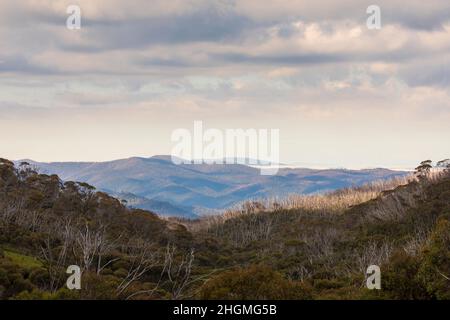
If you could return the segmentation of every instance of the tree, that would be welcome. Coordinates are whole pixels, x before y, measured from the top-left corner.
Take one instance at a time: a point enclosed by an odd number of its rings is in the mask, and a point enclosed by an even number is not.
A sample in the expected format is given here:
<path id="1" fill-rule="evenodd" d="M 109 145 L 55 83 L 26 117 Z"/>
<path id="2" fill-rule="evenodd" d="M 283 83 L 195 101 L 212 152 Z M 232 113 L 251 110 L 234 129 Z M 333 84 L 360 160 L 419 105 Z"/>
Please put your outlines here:
<path id="1" fill-rule="evenodd" d="M 101 259 L 115 247 L 115 242 L 108 241 L 107 234 L 107 226 L 100 222 L 100 226 L 94 230 L 86 223 L 84 228 L 79 231 L 76 238 L 76 245 L 78 258 L 83 271 L 85 270 L 90 271 L 96 257 L 97 259 L 96 273 L 99 274 L 108 265 L 117 260 L 118 259 L 111 259 L 103 263 Z"/>
<path id="2" fill-rule="evenodd" d="M 18 174 L 20 181 L 24 181 L 29 177 L 37 174 L 37 172 L 36 168 L 35 168 L 27 162 L 21 162 L 19 165 Z"/>
<path id="3" fill-rule="evenodd" d="M 444 172 L 444 174 L 450 174 L 450 159 L 445 159 L 437 162 L 437 167 L 442 168 L 443 168 Z"/>
<path id="4" fill-rule="evenodd" d="M 428 175 L 432 168 L 432 160 L 424 160 L 426 161 L 422 161 L 419 166 L 414 169 L 416 170 L 415 172 L 416 176 L 420 179 L 426 178 L 427 174 Z"/>
<path id="5" fill-rule="evenodd" d="M 450 159 L 445 159 L 437 162 L 437 167 L 439 167 L 449 169 L 450 167 Z"/>
<path id="6" fill-rule="evenodd" d="M 173 301 L 181 298 L 185 292 L 185 291 L 192 283 L 196 281 L 191 278 L 192 269 L 195 256 L 194 255 L 194 249 L 192 249 L 184 255 L 182 255 L 181 260 L 177 260 L 176 255 L 176 247 L 169 244 L 166 249 L 164 268 L 163 269 L 162 275 L 167 274 L 167 285 L 172 296 Z"/>
<path id="7" fill-rule="evenodd" d="M 138 239 L 133 241 L 125 248 L 130 264 L 127 272 L 125 276 L 117 287 L 117 295 L 120 296 L 124 294 L 127 290 L 134 282 L 138 281 L 148 272 L 153 268 L 158 265 L 159 261 L 159 256 L 154 244 L 142 239 Z M 127 296 L 127 299 L 130 298 L 134 295 L 132 294 Z"/>
<path id="8" fill-rule="evenodd" d="M 74 233 L 71 221 L 70 220 L 66 220 L 59 234 L 60 240 L 55 241 L 48 235 L 41 247 L 41 254 L 47 268 L 49 277 L 49 290 L 54 293 L 59 287 L 65 275 L 66 262 L 70 246 L 74 238 Z"/>

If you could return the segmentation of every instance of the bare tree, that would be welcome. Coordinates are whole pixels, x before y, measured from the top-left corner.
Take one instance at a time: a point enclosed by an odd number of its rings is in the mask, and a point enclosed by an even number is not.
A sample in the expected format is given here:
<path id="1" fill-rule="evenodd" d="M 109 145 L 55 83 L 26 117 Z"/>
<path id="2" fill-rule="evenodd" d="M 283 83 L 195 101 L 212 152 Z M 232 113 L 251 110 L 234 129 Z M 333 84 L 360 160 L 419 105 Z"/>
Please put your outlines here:
<path id="1" fill-rule="evenodd" d="M 447 276 L 438 270 L 436 271 L 445 279 L 449 281 L 450 281 L 450 277 Z"/>
<path id="2" fill-rule="evenodd" d="M 267 240 L 269 239 L 276 221 L 280 217 L 276 214 L 268 213 L 247 213 L 225 222 L 219 222 L 208 231 L 214 233 L 218 236 L 227 238 L 235 247 L 243 247 L 254 241 L 263 240 Z"/>
<path id="3" fill-rule="evenodd" d="M 380 266 L 389 260 L 391 256 L 394 249 L 394 245 L 392 243 L 386 242 L 379 244 L 371 242 L 368 247 L 359 252 L 355 253 L 354 259 L 356 264 L 357 271 L 362 274 L 366 275 L 367 268 L 371 265 L 375 265 Z"/>
<path id="4" fill-rule="evenodd" d="M 110 259 L 105 259 L 107 260 L 103 261 L 104 257 L 106 256 L 114 250 L 117 246 L 118 242 L 119 242 L 122 235 L 118 237 L 113 241 L 109 241 L 105 235 L 105 233 L 103 233 L 99 239 L 98 251 L 97 266 L 97 274 L 99 275 L 103 269 L 104 269 L 112 263 L 121 259 L 119 257 Z M 102 230 L 106 230 L 103 227 Z"/>
<path id="5" fill-rule="evenodd" d="M 18 220 L 20 215 L 24 213 L 25 203 L 24 199 L 22 198 L 18 198 L 20 199 L 13 199 L 8 201 L 0 210 L 0 218 L 6 223 L 15 223 L 17 219 Z"/>
<path id="6" fill-rule="evenodd" d="M 137 240 L 131 244 L 124 248 L 127 253 L 130 260 L 130 266 L 126 275 L 118 286 L 117 289 L 117 293 L 120 297 L 132 284 L 140 279 L 149 271 L 156 266 L 159 262 L 159 256 L 153 244 L 148 244 L 148 242 L 144 240 Z"/>
<path id="7" fill-rule="evenodd" d="M 182 256 L 180 261 L 176 261 L 176 247 L 172 245 L 167 245 L 163 273 L 167 275 L 167 280 L 172 295 L 172 299 L 176 300 L 180 298 L 183 294 L 185 289 L 192 283 L 191 275 L 193 262 L 195 257 L 194 254 L 194 249 L 192 249 L 186 254 Z"/>
<path id="8" fill-rule="evenodd" d="M 192 271 L 195 258 L 195 251 L 192 249 L 185 253 L 180 253 L 176 246 L 169 243 L 166 247 L 163 265 L 159 280 L 153 288 L 149 290 L 144 290 L 136 292 L 128 296 L 127 299 L 130 299 L 135 296 L 144 294 L 151 295 L 161 286 L 170 291 L 171 298 L 175 300 L 194 296 L 196 292 L 201 286 L 195 286 L 193 285 L 199 282 L 203 282 L 210 278 L 217 270 L 198 276 L 193 276 Z"/>
<path id="9" fill-rule="evenodd" d="M 95 270 L 97 274 L 100 274 L 102 270 L 115 261 L 119 260 L 119 258 L 110 259 L 105 261 L 103 259 L 117 246 L 120 236 L 115 241 L 110 241 L 107 235 L 107 225 L 102 223 L 97 228 L 90 228 L 88 224 L 85 224 L 84 228 L 78 231 L 76 239 L 76 252 L 73 253 L 78 259 L 83 270 L 91 271 L 96 258 L 97 260 Z"/>
<path id="10" fill-rule="evenodd" d="M 430 242 L 430 238 L 431 230 L 430 228 L 423 227 L 421 228 L 417 228 L 417 229 L 413 235 L 413 237 L 403 246 L 403 250 L 409 255 L 411 256 L 415 256 L 419 254 L 422 249 L 423 248 Z"/>
<path id="11" fill-rule="evenodd" d="M 64 275 L 63 271 L 66 266 L 66 262 L 70 246 L 73 240 L 73 229 L 70 220 L 66 220 L 60 232 L 60 236 L 61 242 L 59 246 L 55 247 L 52 243 L 50 236 L 48 236 L 41 247 L 41 251 L 43 259 L 46 263 L 49 276 L 49 288 L 51 292 L 55 292 L 58 289 Z"/>
<path id="12" fill-rule="evenodd" d="M 95 258 L 99 251 L 104 235 L 100 230 L 94 231 L 90 229 L 87 223 L 84 228 L 78 231 L 76 239 L 76 247 L 80 252 L 75 254 L 80 261 L 79 265 L 80 264 L 82 271 L 90 270 Z"/>

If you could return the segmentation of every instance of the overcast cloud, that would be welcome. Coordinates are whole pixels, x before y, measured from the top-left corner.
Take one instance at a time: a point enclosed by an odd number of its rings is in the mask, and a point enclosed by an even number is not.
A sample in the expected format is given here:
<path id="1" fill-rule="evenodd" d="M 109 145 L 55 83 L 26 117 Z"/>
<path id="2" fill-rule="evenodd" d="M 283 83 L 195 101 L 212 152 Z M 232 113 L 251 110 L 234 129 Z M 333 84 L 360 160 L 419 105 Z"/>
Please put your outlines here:
<path id="1" fill-rule="evenodd" d="M 276 0 L 269 3 L 255 0 L 70 0 L 0 0 L 0 156 L 14 159 L 31 158 L 38 160 L 104 160 L 137 155 L 146 156 L 171 152 L 170 132 L 179 127 L 191 128 L 194 120 L 203 120 L 206 126 L 221 128 L 281 128 L 281 161 L 313 163 L 351 167 L 377 166 L 410 167 L 424 158 L 444 158 L 450 155 L 450 79 L 450 2 L 446 0 L 374 1 L 330 1 Z M 77 3 L 82 9 L 82 28 L 78 32 L 65 28 L 66 7 Z M 366 8 L 373 3 L 381 7 L 382 25 L 381 30 L 368 30 Z"/>

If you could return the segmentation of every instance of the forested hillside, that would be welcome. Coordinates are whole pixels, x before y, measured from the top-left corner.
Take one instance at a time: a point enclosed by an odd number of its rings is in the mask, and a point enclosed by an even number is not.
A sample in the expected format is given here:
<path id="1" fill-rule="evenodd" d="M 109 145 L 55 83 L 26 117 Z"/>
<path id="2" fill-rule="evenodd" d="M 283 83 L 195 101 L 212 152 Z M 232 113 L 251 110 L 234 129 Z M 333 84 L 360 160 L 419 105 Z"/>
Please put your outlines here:
<path id="1" fill-rule="evenodd" d="M 188 218 L 194 218 L 206 213 L 219 212 L 248 199 L 284 198 L 287 194 L 306 194 L 321 193 L 346 187 L 360 185 L 377 180 L 404 176 L 406 172 L 383 169 L 350 170 L 340 169 L 319 170 L 300 168 L 281 168 L 276 175 L 261 175 L 259 169 L 241 164 L 175 164 L 170 156 L 155 156 L 150 158 L 142 158 L 136 157 L 104 162 L 77 162 L 45 163 L 26 160 L 41 173 L 56 174 L 64 181 L 81 181 L 94 185 L 97 189 L 124 200 L 134 207 L 157 212 L 160 216 L 172 216 Z"/>
<path id="2" fill-rule="evenodd" d="M 193 221 L 186 220 L 162 219 L 150 212 L 126 208 L 124 204 L 84 183 L 61 181 L 58 176 L 37 174 L 26 162 L 16 167 L 8 160 L 0 159 L 0 299 L 280 299 L 450 299 L 450 177 L 448 170 L 431 173 L 428 166 L 419 167 L 418 177 L 383 190 L 374 186 L 342 190 L 325 195 L 296 199 L 296 205 L 272 204 L 268 206 L 251 202 L 239 212 L 215 218 L 205 218 Z M 381 266 L 382 290 L 368 290 L 365 285 L 366 268 L 373 264 Z M 82 290 L 68 290 L 65 285 L 68 265 L 79 265 L 82 270 Z"/>

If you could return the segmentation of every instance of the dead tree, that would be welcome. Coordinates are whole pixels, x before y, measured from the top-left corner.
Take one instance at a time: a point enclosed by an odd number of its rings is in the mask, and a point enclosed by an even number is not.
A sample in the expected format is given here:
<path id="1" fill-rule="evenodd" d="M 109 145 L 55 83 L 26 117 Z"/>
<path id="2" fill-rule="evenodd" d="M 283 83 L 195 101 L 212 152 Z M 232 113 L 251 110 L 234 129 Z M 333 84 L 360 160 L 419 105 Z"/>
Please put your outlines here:
<path id="1" fill-rule="evenodd" d="M 49 235 L 41 246 L 41 251 L 43 259 L 46 263 L 49 276 L 49 288 L 51 292 L 56 292 L 60 285 L 62 280 L 65 275 L 64 270 L 66 267 L 66 262 L 70 246 L 73 240 L 73 229 L 71 225 L 71 220 L 66 220 L 62 229 L 61 229 L 59 233 L 61 243 L 57 247 L 52 244 L 52 240 Z"/>
<path id="2" fill-rule="evenodd" d="M 99 231 L 95 231 L 91 230 L 87 224 L 86 224 L 84 229 L 80 230 L 77 235 L 76 240 L 76 246 L 79 251 L 76 255 L 79 259 L 82 271 L 90 270 L 95 258 L 98 253 L 101 244 L 103 240 L 103 233 Z"/>
<path id="3" fill-rule="evenodd" d="M 192 279 L 191 276 L 193 264 L 195 256 L 194 253 L 194 249 L 192 249 L 186 254 L 182 255 L 181 260 L 177 261 L 176 252 L 176 247 L 172 245 L 168 245 L 166 249 L 165 259 L 164 266 L 162 273 L 167 276 L 167 285 L 169 286 L 172 297 L 172 299 L 176 300 L 181 298 L 184 294 L 186 289 L 194 282 L 198 281 L 198 279 Z"/>
<path id="4" fill-rule="evenodd" d="M 130 265 L 127 274 L 120 283 L 117 288 L 117 295 L 119 296 L 123 294 L 132 284 L 142 278 L 146 273 L 152 269 L 158 264 L 159 260 L 157 251 L 155 251 L 155 247 L 153 244 L 149 244 L 144 240 L 138 240 L 126 248 L 126 251 L 128 251 L 128 258 L 130 261 Z"/>
<path id="5" fill-rule="evenodd" d="M 109 241 L 105 235 L 105 233 L 103 233 L 99 239 L 98 248 L 97 269 L 96 271 L 98 276 L 102 271 L 104 269 L 112 263 L 119 260 L 121 259 L 119 258 L 106 259 L 104 262 L 103 258 L 110 253 L 116 248 L 118 242 L 120 241 L 121 235 L 113 241 Z M 103 231 L 105 230 L 104 228 Z"/>

